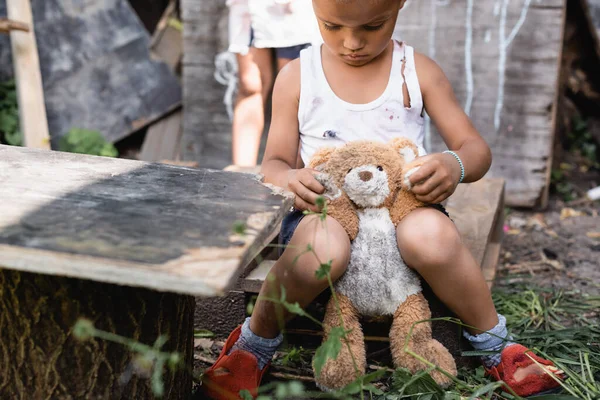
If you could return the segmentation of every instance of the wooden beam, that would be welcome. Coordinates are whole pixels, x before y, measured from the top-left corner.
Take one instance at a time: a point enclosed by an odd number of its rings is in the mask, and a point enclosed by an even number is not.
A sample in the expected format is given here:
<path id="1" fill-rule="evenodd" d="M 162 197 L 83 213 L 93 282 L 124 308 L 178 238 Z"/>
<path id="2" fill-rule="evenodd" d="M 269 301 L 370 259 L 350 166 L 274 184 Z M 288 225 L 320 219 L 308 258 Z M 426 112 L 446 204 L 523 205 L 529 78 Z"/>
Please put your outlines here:
<path id="1" fill-rule="evenodd" d="M 50 150 L 50 137 L 48 128 L 41 73 L 33 22 L 30 0 L 6 0 L 8 18 L 20 22 L 32 28 L 27 32 L 14 30 L 10 33 L 13 58 L 13 63 L 17 89 L 21 130 L 23 133 L 25 146 Z"/>
<path id="2" fill-rule="evenodd" d="M 180 108 L 171 114 L 149 126 L 140 152 L 139 159 L 143 161 L 155 162 L 163 160 L 174 161 L 179 158 L 183 128 L 183 113 Z M 158 24 L 151 43 L 150 50 L 152 56 L 166 63 L 174 73 L 183 55 L 183 43 L 182 32 L 173 26 L 169 24 L 169 20 L 175 16 L 176 6 L 176 1 L 171 1 Z"/>

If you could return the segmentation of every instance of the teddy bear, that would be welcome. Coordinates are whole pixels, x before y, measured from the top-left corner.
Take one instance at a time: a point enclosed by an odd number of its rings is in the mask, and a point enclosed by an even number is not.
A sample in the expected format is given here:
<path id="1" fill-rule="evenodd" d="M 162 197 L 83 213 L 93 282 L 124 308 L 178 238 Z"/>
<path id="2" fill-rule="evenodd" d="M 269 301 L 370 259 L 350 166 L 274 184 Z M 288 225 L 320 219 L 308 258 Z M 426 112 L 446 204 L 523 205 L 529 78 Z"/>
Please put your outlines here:
<path id="1" fill-rule="evenodd" d="M 405 351 L 405 343 L 412 327 L 407 348 L 455 377 L 457 372 L 454 358 L 444 346 L 432 337 L 431 322 L 414 323 L 432 318 L 429 304 L 423 295 L 419 276 L 405 264 L 398 250 L 395 226 L 412 210 L 424 206 L 410 190 L 409 176 L 419 168 L 418 151 L 414 143 L 406 138 L 396 138 L 388 143 L 369 141 L 355 141 L 336 148 L 320 148 L 312 157 L 309 167 L 318 171 L 316 178 L 325 188 L 324 196 L 327 200 L 327 214 L 336 219 L 345 229 L 351 241 L 351 256 L 346 272 L 335 284 L 336 299 L 332 296 L 326 307 L 323 325 L 325 342 L 333 327 L 340 326 L 341 321 L 348 332 L 336 359 L 328 359 L 318 375 L 315 369 L 316 384 L 323 390 L 339 390 L 366 372 L 366 353 L 363 333 L 360 323 L 360 316 L 393 316 L 389 334 L 391 354 L 395 367 L 405 367 L 412 372 L 429 369 L 427 365 Z M 451 383 L 451 378 L 436 369 L 429 373 L 438 384 L 445 386 Z"/>

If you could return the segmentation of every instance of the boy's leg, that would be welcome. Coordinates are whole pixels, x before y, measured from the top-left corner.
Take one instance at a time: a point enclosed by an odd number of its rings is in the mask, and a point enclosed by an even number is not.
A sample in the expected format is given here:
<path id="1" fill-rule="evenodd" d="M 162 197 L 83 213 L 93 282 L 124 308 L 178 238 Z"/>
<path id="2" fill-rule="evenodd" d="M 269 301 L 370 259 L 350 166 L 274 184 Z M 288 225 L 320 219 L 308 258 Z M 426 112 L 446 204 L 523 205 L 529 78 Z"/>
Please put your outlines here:
<path id="1" fill-rule="evenodd" d="M 329 285 L 327 279 L 317 279 L 315 274 L 321 264 L 331 260 L 331 277 L 335 281 L 344 273 L 349 260 L 350 244 L 347 234 L 338 222 L 329 217 L 323 222 L 316 216 L 307 216 L 300 221 L 287 247 L 270 272 L 271 278 L 265 280 L 251 318 L 247 319 L 243 326 L 234 330 L 215 364 L 204 373 L 203 381 L 205 394 L 214 399 L 237 399 L 240 390 L 246 389 L 254 394 L 267 365 L 281 341 L 280 333 L 284 323 L 292 317 L 282 306 L 264 298 L 281 298 L 281 286 L 285 288 L 287 302 L 292 303 L 298 302 L 302 308 L 307 305 Z M 307 252 L 309 243 L 313 251 Z"/>
<path id="2" fill-rule="evenodd" d="M 317 279 L 316 274 L 322 263 L 332 260 L 331 271 L 331 276 L 334 283 L 345 271 L 350 257 L 350 244 L 347 233 L 341 225 L 331 217 L 327 217 L 325 222 L 320 221 L 319 216 L 306 216 L 301 220 L 285 250 L 270 272 L 272 278 L 267 279 L 264 283 L 254 309 L 250 325 L 253 332 L 262 337 L 271 338 L 277 336 L 283 327 L 282 324 L 293 316 L 288 313 L 284 307 L 268 300 L 261 300 L 260 297 L 280 298 L 280 288 L 284 286 L 286 293 L 286 302 L 291 303 L 298 302 L 301 307 L 305 307 L 324 290 L 328 287 L 328 279 Z M 308 244 L 312 247 L 312 251 L 307 251 Z"/>
<path id="3" fill-rule="evenodd" d="M 399 249 L 405 262 L 425 279 L 439 299 L 447 305 L 468 326 L 466 335 L 473 345 L 480 350 L 499 351 L 506 347 L 506 352 L 512 345 L 511 339 L 507 332 L 504 318 L 498 315 L 492 300 L 491 293 L 485 281 L 480 267 L 461 240 L 460 235 L 453 223 L 447 216 L 435 209 L 426 207 L 414 210 L 397 225 L 397 237 Z M 546 386 L 556 386 L 555 381 L 532 361 L 525 357 L 521 367 L 514 368 L 510 377 L 514 382 L 523 382 L 527 380 L 544 379 Z M 487 368 L 495 367 L 505 358 L 504 352 L 482 358 Z M 549 366 L 548 371 L 557 374 L 558 370 Z M 512 350 L 525 349 L 520 346 Z"/>
<path id="4" fill-rule="evenodd" d="M 264 118 L 265 103 L 273 81 L 272 56 L 272 49 L 260 49 L 252 47 L 246 55 L 237 54 L 239 84 L 232 125 L 233 164 L 243 166 L 256 166 L 260 144 L 265 122 Z"/>

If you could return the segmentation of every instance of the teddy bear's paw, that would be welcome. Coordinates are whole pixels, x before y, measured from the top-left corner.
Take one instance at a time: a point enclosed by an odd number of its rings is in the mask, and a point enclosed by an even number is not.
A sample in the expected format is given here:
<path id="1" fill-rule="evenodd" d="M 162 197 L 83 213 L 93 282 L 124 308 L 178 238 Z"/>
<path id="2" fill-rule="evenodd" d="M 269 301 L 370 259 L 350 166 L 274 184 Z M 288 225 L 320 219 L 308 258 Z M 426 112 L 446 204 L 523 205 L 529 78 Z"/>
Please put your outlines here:
<path id="1" fill-rule="evenodd" d="M 412 185 L 409 179 L 411 175 L 412 175 L 421 167 L 419 166 L 412 168 L 405 172 L 403 178 L 402 183 L 404 187 L 407 190 L 411 190 L 412 186 Z"/>
<path id="2" fill-rule="evenodd" d="M 320 173 L 315 174 L 315 178 L 318 182 L 322 184 L 325 189 L 323 196 L 329 200 L 334 200 L 340 197 L 342 194 L 341 190 L 337 186 L 334 181 L 332 176 L 326 173 Z"/>
<path id="3" fill-rule="evenodd" d="M 430 372 L 431 377 L 442 387 L 448 387 L 453 381 L 449 375 L 456 377 L 457 373 L 457 369 L 455 361 L 453 357 L 447 349 L 441 343 L 434 339 L 431 339 L 427 344 L 423 344 L 426 349 L 424 356 L 429 361 L 437 366 L 440 370 L 434 370 Z"/>
<path id="4" fill-rule="evenodd" d="M 328 359 L 318 375 L 314 367 L 313 361 L 313 370 L 315 377 L 315 382 L 320 389 L 327 392 L 341 389 L 351 383 L 360 376 L 364 374 L 366 369 L 366 359 L 360 358 L 361 349 L 357 348 L 354 359 L 357 363 L 358 371 L 356 369 L 353 359 L 348 350 L 347 346 L 343 344 L 336 359 Z M 350 347 L 355 347 L 351 345 Z"/>

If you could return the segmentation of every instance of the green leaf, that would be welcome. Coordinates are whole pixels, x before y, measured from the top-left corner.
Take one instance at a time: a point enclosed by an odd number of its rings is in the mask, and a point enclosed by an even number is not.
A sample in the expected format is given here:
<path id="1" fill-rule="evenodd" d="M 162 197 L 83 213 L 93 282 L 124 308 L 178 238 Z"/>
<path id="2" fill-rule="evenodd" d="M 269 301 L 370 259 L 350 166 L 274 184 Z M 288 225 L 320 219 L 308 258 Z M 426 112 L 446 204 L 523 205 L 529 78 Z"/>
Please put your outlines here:
<path id="1" fill-rule="evenodd" d="M 300 306 L 298 302 L 293 303 L 293 304 L 286 302 L 282 303 L 286 309 L 291 313 L 301 316 L 306 316 L 307 314 L 304 309 Z"/>
<path id="2" fill-rule="evenodd" d="M 291 397 L 303 395 L 305 391 L 304 387 L 301 382 L 295 381 L 291 381 L 293 382 L 283 383 L 277 384 L 275 392 L 275 396 L 277 399 L 281 399 L 285 400 Z"/>
<path id="3" fill-rule="evenodd" d="M 5 140 L 7 144 L 14 146 L 23 146 L 23 137 L 20 131 L 19 132 L 18 130 L 11 133 L 7 132 L 5 134 Z"/>
<path id="4" fill-rule="evenodd" d="M 363 376 L 362 379 L 363 383 L 368 383 L 376 381 L 381 379 L 381 378 L 388 373 L 385 369 L 380 369 L 373 372 L 371 373 Z"/>
<path id="5" fill-rule="evenodd" d="M 326 278 L 330 274 L 332 261 L 331 259 L 328 263 L 321 264 L 319 268 L 315 273 L 317 279 L 322 279 Z"/>
<path id="6" fill-rule="evenodd" d="M 380 389 L 371 384 L 368 384 L 364 386 L 363 389 L 364 390 L 375 395 L 381 395 L 385 393 Z"/>
<path id="7" fill-rule="evenodd" d="M 356 380 L 347 385 L 343 388 L 341 389 L 341 393 L 349 395 L 357 394 L 361 391 L 362 385 L 361 379 L 360 378 Z"/>
<path id="8" fill-rule="evenodd" d="M 324 197 L 322 196 L 318 196 L 316 199 L 315 204 L 318 208 L 320 211 L 325 205 L 326 201 Z"/>
<path id="9" fill-rule="evenodd" d="M 341 348 L 342 342 L 341 340 L 345 333 L 343 327 L 333 327 L 329 333 L 326 341 L 316 350 L 314 358 L 313 363 L 315 370 L 317 376 L 320 376 L 321 371 L 327 360 L 330 358 L 335 360 L 339 354 Z"/>
<path id="10" fill-rule="evenodd" d="M 485 394 L 489 394 L 493 393 L 496 389 L 503 386 L 503 384 L 499 382 L 491 382 L 482 387 L 478 389 L 469 396 L 469 399 L 475 399 Z"/>
<path id="11" fill-rule="evenodd" d="M 250 392 L 246 389 L 239 391 L 239 393 L 240 395 L 243 400 L 254 400 L 253 397 Z"/>
<path id="12" fill-rule="evenodd" d="M 216 335 L 212 332 L 208 330 L 204 329 L 196 329 L 194 332 L 194 338 L 211 338 L 215 336 Z"/>
<path id="13" fill-rule="evenodd" d="M 100 132 L 84 129 L 75 128 L 70 130 L 67 134 L 60 139 L 59 144 L 59 150 L 62 151 L 83 154 L 102 156 L 113 157 L 118 156 L 118 152 L 115 147 L 104 139 Z"/>
<path id="14" fill-rule="evenodd" d="M 245 222 L 243 221 L 235 221 L 233 227 L 233 232 L 239 235 L 245 235 L 247 227 Z"/>

